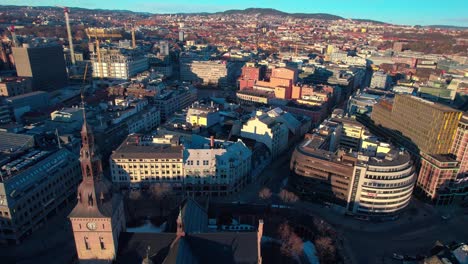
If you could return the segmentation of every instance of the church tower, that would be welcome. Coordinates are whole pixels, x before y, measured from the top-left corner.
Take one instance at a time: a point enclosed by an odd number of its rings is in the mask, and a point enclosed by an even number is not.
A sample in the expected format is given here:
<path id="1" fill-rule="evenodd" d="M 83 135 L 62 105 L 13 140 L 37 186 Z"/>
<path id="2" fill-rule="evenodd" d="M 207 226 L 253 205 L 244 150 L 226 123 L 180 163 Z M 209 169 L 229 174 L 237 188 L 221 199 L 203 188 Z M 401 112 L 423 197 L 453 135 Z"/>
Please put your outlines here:
<path id="1" fill-rule="evenodd" d="M 122 197 L 118 194 L 113 194 L 111 190 L 111 184 L 103 176 L 101 159 L 94 144 L 94 136 L 90 126 L 87 123 L 85 110 L 83 105 L 83 124 L 81 132 L 82 146 L 80 152 L 80 161 L 83 178 L 81 183 L 78 188 L 77 197 L 77 204 L 69 216 L 72 226 L 78 258 L 81 263 L 108 263 L 115 258 L 117 251 L 119 234 L 125 230 L 125 220 Z"/>

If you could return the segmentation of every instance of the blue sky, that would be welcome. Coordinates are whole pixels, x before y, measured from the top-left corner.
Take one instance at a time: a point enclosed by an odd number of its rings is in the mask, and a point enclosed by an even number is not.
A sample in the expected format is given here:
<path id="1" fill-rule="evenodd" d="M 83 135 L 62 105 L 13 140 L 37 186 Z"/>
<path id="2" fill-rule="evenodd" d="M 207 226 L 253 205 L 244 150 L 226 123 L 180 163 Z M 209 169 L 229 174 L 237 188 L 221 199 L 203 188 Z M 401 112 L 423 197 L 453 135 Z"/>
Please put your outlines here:
<path id="1" fill-rule="evenodd" d="M 297 0 L 293 1 L 275 0 L 237 0 L 233 1 L 211 0 L 135 0 L 131 1 L 127 0 L 2 0 L 0 4 L 27 5 L 41 6 L 46 5 L 61 5 L 75 7 L 114 9 L 122 9 L 155 13 L 211 12 L 232 9 L 242 9 L 250 7 L 274 8 L 282 11 L 291 12 L 322 13 L 328 13 L 349 18 L 364 18 L 378 20 L 398 24 L 423 25 L 436 24 L 468 26 L 468 0 L 352 0 Z"/>

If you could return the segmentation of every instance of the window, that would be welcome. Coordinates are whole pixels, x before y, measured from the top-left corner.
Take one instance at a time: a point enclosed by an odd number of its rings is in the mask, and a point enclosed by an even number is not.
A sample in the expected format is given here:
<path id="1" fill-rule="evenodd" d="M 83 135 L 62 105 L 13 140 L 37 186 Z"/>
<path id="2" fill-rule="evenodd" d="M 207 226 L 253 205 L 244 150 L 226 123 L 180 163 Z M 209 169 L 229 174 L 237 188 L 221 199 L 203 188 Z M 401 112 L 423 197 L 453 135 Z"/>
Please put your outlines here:
<path id="1" fill-rule="evenodd" d="M 86 250 L 90 250 L 90 247 L 88 241 L 88 237 L 84 237 L 84 242 Z"/>
<path id="2" fill-rule="evenodd" d="M 101 250 L 105 250 L 106 249 L 105 246 L 104 241 L 102 237 L 99 238 L 100 242 Z"/>

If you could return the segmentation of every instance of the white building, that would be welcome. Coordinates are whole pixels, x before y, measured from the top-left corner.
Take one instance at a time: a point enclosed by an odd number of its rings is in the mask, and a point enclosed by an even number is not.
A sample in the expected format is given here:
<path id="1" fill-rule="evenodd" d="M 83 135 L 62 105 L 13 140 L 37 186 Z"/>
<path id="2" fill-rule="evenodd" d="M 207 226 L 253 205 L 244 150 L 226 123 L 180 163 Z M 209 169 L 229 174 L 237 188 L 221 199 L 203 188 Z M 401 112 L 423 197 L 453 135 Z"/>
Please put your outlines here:
<path id="1" fill-rule="evenodd" d="M 144 56 L 144 54 L 139 51 L 134 50 L 116 49 L 107 49 L 101 48 L 100 50 L 101 62 L 99 62 L 98 56 L 96 52 L 92 53 L 91 59 L 93 68 L 93 77 L 96 78 L 124 79 L 126 80 L 135 75 L 148 69 L 148 58 Z"/>
<path id="2" fill-rule="evenodd" d="M 241 137 L 248 138 L 264 143 L 268 147 L 272 154 L 272 156 L 276 156 L 286 149 L 288 142 L 288 133 L 289 131 L 287 125 L 276 118 L 274 114 L 269 114 L 265 112 L 261 111 L 257 111 L 255 116 L 248 120 L 243 126 L 241 130 Z"/>
<path id="3" fill-rule="evenodd" d="M 358 161 L 354 169 L 351 191 L 349 193 L 348 211 L 352 212 L 359 215 L 392 217 L 394 215 L 398 215 L 410 202 L 415 181 L 417 177 L 413 165 L 409 152 L 399 151 L 394 149 L 386 153 L 377 153 L 375 157 L 363 155 L 358 155 Z"/>
<path id="4" fill-rule="evenodd" d="M 192 138 L 192 143 L 184 149 L 184 166 L 186 191 L 195 193 L 209 193 L 214 196 L 220 196 L 239 191 L 249 180 L 251 169 L 251 157 L 252 153 L 248 147 L 240 140 L 236 142 L 216 141 L 212 138 L 209 140 L 199 136 L 194 135 Z"/>
<path id="5" fill-rule="evenodd" d="M 199 82 L 204 84 L 219 85 L 224 85 L 227 81 L 228 69 L 226 63 L 219 61 L 198 61 L 197 60 L 185 62 L 181 61 L 180 66 L 180 78 L 182 81 Z"/>
<path id="6" fill-rule="evenodd" d="M 387 89 L 390 84 L 390 78 L 386 73 L 379 71 L 373 73 L 371 81 L 370 88 L 374 88 Z"/>
<path id="7" fill-rule="evenodd" d="M 180 145 L 179 137 L 166 135 L 162 137 L 146 138 L 133 133 L 113 153 L 110 158 L 112 180 L 114 184 L 123 187 L 142 187 L 157 183 L 168 183 L 174 191 L 183 191 L 190 195 L 198 196 L 202 195 L 223 196 L 240 190 L 250 180 L 251 164 L 251 150 L 241 141 L 235 142 L 217 141 L 194 135 L 190 144 Z"/>

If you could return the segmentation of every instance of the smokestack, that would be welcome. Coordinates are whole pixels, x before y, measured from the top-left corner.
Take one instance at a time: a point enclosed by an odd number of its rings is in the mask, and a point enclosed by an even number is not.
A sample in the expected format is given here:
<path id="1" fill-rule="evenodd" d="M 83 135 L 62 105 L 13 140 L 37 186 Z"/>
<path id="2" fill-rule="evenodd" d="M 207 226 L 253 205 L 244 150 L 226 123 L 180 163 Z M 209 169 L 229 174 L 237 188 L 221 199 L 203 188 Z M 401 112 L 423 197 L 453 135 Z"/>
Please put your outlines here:
<path id="1" fill-rule="evenodd" d="M 135 29 L 133 26 L 131 31 L 132 41 L 132 48 L 135 49 L 136 47 L 135 31 Z"/>
<path id="2" fill-rule="evenodd" d="M 214 147 L 215 139 L 214 141 L 214 136 L 210 136 L 210 148 L 213 149 Z"/>
<path id="3" fill-rule="evenodd" d="M 69 20 L 69 9 L 65 7 L 64 10 L 65 20 L 66 24 L 67 32 L 69 43 L 70 54 L 71 60 L 72 65 L 75 66 L 76 62 L 75 63 L 74 50 L 72 38 L 72 34 L 70 25 Z"/>

